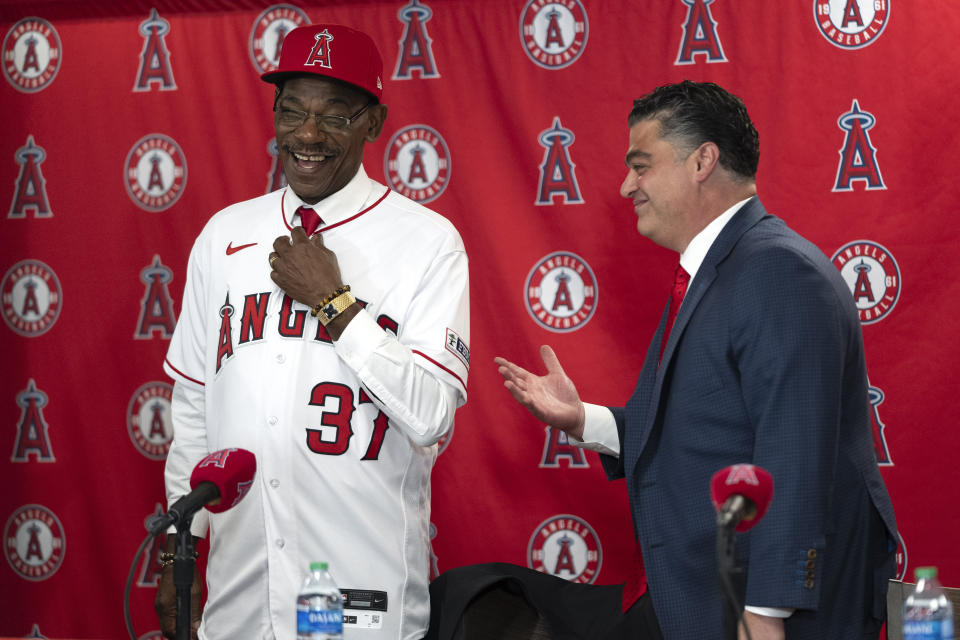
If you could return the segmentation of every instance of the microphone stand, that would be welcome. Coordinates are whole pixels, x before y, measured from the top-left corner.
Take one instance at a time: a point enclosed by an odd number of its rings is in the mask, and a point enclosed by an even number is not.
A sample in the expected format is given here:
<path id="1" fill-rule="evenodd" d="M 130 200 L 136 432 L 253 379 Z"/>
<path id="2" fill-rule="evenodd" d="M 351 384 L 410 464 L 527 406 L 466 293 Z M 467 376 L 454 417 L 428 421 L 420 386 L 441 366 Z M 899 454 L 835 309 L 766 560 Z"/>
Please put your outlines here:
<path id="1" fill-rule="evenodd" d="M 735 552 L 735 530 L 736 522 L 724 522 L 721 515 L 718 520 L 716 543 L 716 550 L 717 564 L 724 604 L 723 627 L 724 633 L 723 637 L 732 640 L 737 640 L 738 623 L 742 621 L 742 607 L 736 594 L 743 589 L 743 570 L 737 566 Z M 749 629 L 744 625 L 747 638 L 751 638 Z"/>
<path id="2" fill-rule="evenodd" d="M 193 538 L 190 529 L 193 515 L 189 513 L 177 526 L 177 535 L 173 575 L 176 594 L 176 640 L 191 640 L 191 591 L 194 575 L 194 566 L 195 562 Z"/>

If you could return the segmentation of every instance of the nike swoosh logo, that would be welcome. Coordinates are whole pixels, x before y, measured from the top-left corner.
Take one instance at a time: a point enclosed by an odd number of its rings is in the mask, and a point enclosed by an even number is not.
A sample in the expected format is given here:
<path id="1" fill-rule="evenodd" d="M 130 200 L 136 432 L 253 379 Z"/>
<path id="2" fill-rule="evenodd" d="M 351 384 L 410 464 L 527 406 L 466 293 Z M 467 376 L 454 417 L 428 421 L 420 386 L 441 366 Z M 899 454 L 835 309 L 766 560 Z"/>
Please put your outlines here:
<path id="1" fill-rule="evenodd" d="M 226 249 L 226 255 L 231 255 L 243 249 L 251 247 L 259 244 L 255 242 L 234 247 L 231 240 Z"/>

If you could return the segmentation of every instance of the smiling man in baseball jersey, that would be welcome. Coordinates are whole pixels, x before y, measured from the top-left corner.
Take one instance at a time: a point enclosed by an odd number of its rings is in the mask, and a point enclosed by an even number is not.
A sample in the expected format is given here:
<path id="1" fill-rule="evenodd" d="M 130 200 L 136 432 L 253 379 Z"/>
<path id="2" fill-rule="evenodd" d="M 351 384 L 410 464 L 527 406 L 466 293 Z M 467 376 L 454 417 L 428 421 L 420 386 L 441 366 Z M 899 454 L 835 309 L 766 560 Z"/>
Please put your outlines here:
<path id="1" fill-rule="evenodd" d="M 312 25 L 290 31 L 283 43 L 278 69 L 261 77 L 275 86 L 276 139 L 288 187 L 226 208 L 212 217 L 192 247 L 180 319 L 163 366 L 174 379 L 173 412 L 174 436 L 164 473 L 170 503 L 189 491 L 189 476 L 195 464 L 209 452 L 228 447 L 245 448 L 255 453 L 259 470 L 249 495 L 238 505 L 217 515 L 202 511 L 194 517 L 192 532 L 211 539 L 206 575 L 207 599 L 197 635 L 207 639 L 286 639 L 295 637 L 296 593 L 311 561 L 328 561 L 336 583 L 345 592 L 348 638 L 406 639 L 423 637 L 429 620 L 428 572 L 431 469 L 437 454 L 437 443 L 452 427 L 455 410 L 465 403 L 469 355 L 468 260 L 459 234 L 447 219 L 369 179 L 361 164 L 364 145 L 378 138 L 388 111 L 381 101 L 382 61 L 370 37 L 339 25 Z M 173 637 L 175 600 L 170 567 L 164 567 L 156 605 L 165 636 Z M 361 591 L 370 609 L 350 610 Z"/>

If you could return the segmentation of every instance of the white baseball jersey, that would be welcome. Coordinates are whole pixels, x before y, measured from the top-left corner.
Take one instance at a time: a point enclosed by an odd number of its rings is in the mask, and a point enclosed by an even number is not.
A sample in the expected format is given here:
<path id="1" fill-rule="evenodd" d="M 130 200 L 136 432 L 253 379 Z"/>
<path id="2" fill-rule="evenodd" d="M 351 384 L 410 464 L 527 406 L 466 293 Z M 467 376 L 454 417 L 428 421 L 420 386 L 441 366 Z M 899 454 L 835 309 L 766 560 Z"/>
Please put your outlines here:
<path id="1" fill-rule="evenodd" d="M 299 223 L 295 211 L 303 202 L 288 188 L 228 207 L 213 216 L 197 239 L 190 255 L 181 314 L 163 367 L 176 380 L 173 417 L 174 439 L 166 464 L 167 495 L 171 502 L 188 491 L 189 472 L 205 453 L 229 447 L 242 447 L 255 453 L 258 466 L 253 488 L 238 505 L 220 514 L 198 513 L 192 531 L 202 536 L 208 520 L 211 548 L 207 570 L 207 597 L 200 637 L 208 640 L 247 638 L 286 640 L 295 637 L 296 594 L 311 561 L 328 561 L 334 581 L 348 593 L 345 638 L 420 639 L 429 624 L 430 474 L 439 441 L 452 425 L 454 410 L 466 401 L 469 325 L 467 258 L 458 232 L 445 218 L 369 179 L 362 168 L 346 187 L 313 207 L 325 222 L 320 228 L 325 245 L 337 254 L 342 277 L 365 309 L 352 320 L 335 345 L 306 306 L 292 300 L 270 280 L 268 259 L 275 237 L 288 234 Z"/>

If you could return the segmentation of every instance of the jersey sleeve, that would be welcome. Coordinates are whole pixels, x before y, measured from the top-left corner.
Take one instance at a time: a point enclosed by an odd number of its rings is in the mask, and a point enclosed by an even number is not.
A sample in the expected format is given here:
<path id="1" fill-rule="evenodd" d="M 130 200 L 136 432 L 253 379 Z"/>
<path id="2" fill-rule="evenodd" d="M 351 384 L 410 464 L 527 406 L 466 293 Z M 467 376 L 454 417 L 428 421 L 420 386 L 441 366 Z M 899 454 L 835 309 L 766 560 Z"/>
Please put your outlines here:
<path id="1" fill-rule="evenodd" d="M 466 401 L 466 388 L 469 365 L 469 315 L 467 258 L 462 248 L 438 257 L 427 271 L 408 310 L 398 334 L 393 333 L 390 326 L 382 327 L 364 311 L 353 319 L 336 344 L 337 353 L 355 373 L 374 400 L 413 441 L 423 446 L 435 443 L 448 431 L 453 422 L 454 411 Z"/>
<path id="2" fill-rule="evenodd" d="M 460 395 L 459 405 L 465 403 L 470 360 L 469 339 L 469 281 L 467 257 L 461 246 L 459 250 L 446 253 L 433 262 L 413 300 L 399 336 L 401 342 L 409 347 L 418 358 L 420 366 L 433 370 L 435 375 L 457 388 Z"/>
<path id="3" fill-rule="evenodd" d="M 171 405 L 173 437 L 165 464 L 164 477 L 168 506 L 190 491 L 189 479 L 194 467 L 208 452 L 206 432 L 205 397 L 205 328 L 200 312 L 204 308 L 205 290 L 203 276 L 208 272 L 203 262 L 203 233 L 195 243 L 189 257 L 181 313 L 163 364 L 165 372 L 175 381 Z M 191 530 L 194 535 L 205 536 L 207 528 L 207 513 L 202 509 L 192 520 Z"/>
<path id="4" fill-rule="evenodd" d="M 163 364 L 165 372 L 173 379 L 193 388 L 202 388 L 205 384 L 205 343 L 206 329 L 202 313 L 205 307 L 205 291 L 204 274 L 210 273 L 203 249 L 205 234 L 201 234 L 194 245 L 188 261 L 186 281 L 181 308 L 181 312 Z"/>

